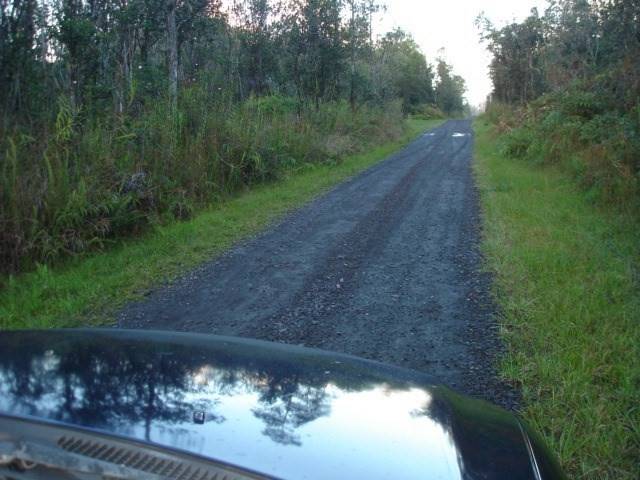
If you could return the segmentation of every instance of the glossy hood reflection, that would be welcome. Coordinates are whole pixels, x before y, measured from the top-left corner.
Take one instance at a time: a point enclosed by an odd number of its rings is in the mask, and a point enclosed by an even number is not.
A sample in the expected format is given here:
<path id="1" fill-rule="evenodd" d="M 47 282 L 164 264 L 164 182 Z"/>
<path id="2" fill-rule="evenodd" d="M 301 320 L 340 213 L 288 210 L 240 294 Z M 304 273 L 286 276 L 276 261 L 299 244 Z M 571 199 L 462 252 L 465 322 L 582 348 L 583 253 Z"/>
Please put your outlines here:
<path id="1" fill-rule="evenodd" d="M 521 428 L 514 416 L 481 402 L 464 399 L 417 373 L 388 367 L 377 363 L 317 351 L 253 341 L 197 335 L 103 330 L 95 331 L 19 332 L 0 334 L 0 412 L 32 417 L 108 432 L 212 458 L 279 478 L 440 478 L 445 479 L 500 478 L 497 474 L 508 472 L 510 478 L 534 478 Z"/>

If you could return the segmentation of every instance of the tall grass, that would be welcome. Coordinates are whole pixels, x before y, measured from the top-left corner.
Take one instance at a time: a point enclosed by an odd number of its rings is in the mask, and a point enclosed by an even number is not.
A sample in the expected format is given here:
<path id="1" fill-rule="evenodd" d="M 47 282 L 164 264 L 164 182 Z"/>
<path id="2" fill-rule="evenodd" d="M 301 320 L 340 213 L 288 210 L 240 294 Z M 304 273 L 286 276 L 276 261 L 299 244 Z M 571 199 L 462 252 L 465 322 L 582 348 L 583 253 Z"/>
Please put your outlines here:
<path id="1" fill-rule="evenodd" d="M 64 97 L 59 98 L 56 115 L 47 120 L 7 127 L 0 134 L 0 272 L 20 272 L 40 263 L 52 263 L 63 257 L 102 249 L 121 238 L 138 234 L 152 225 L 190 217 L 195 209 L 227 197 L 240 190 L 275 179 L 284 171 L 319 162 L 336 161 L 369 145 L 399 138 L 403 124 L 400 105 L 395 103 L 379 108 L 364 107 L 353 113 L 346 103 L 323 104 L 319 109 L 299 105 L 291 99 L 280 97 L 252 98 L 242 103 L 233 102 L 222 92 L 213 92 L 201 87 L 183 89 L 177 110 L 173 111 L 170 102 L 158 101 L 143 108 L 135 115 L 101 117 L 78 110 Z"/>
<path id="2" fill-rule="evenodd" d="M 500 152 L 493 125 L 481 118 L 475 122 L 478 183 L 481 191 L 484 221 L 484 250 L 489 268 L 495 273 L 497 299 L 501 309 L 501 334 L 507 346 L 507 353 L 501 364 L 502 374 L 522 389 L 524 417 L 542 433 L 560 458 L 569 478 L 589 480 L 634 480 L 640 478 L 640 328 L 640 292 L 638 288 L 638 262 L 640 258 L 640 221 L 633 213 L 595 206 L 591 198 L 558 165 L 535 165 L 523 160 L 514 160 Z"/>
<path id="3" fill-rule="evenodd" d="M 342 181 L 362 171 L 396 151 L 427 129 L 434 127 L 443 121 L 424 121 L 411 119 L 406 122 L 407 130 L 401 138 L 367 150 L 362 153 L 347 156 L 337 164 L 326 162 L 288 171 L 277 181 L 257 186 L 239 194 L 221 204 L 214 204 L 197 213 L 189 220 L 161 225 L 138 237 L 121 241 L 117 247 L 81 257 L 73 257 L 53 267 L 42 265 L 33 271 L 15 276 L 6 276 L 6 286 L 0 290 L 0 329 L 70 327 L 111 324 L 114 320 L 114 313 L 127 302 L 138 299 L 150 288 L 162 281 L 167 281 L 214 257 L 242 239 L 263 229 L 286 214 Z"/>
<path id="4" fill-rule="evenodd" d="M 503 105 L 495 104 L 490 107 L 486 117 L 502 135 L 501 140 L 502 153 L 512 158 L 522 158 L 536 164 L 557 164 L 572 175 L 588 193 L 591 199 L 602 204 L 614 205 L 628 211 L 640 211 L 640 102 L 622 112 L 612 108 L 604 95 L 599 95 L 584 85 L 577 84 L 563 90 L 543 96 L 526 107 L 518 109 Z"/>

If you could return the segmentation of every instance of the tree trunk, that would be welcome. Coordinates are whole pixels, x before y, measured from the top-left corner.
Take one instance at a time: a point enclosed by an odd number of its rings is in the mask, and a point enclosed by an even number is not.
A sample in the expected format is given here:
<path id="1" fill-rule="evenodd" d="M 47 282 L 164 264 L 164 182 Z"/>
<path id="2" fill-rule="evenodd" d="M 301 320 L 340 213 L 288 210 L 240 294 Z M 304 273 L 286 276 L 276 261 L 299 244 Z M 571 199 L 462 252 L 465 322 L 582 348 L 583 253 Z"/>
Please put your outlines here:
<path id="1" fill-rule="evenodd" d="M 172 107 L 174 111 L 177 106 L 178 80 L 178 46 L 177 37 L 176 14 L 176 0 L 167 0 L 167 41 L 168 59 L 169 81 L 169 95 Z"/>
<path id="2" fill-rule="evenodd" d="M 355 62 L 356 44 L 355 46 L 356 38 L 356 31 L 355 24 L 356 20 L 355 15 L 356 14 L 355 9 L 356 9 L 355 0 L 351 0 L 351 23 L 350 27 L 351 33 L 351 68 L 350 91 L 350 103 L 352 112 L 355 111 L 356 102 L 355 95 L 355 85 L 356 67 Z"/>

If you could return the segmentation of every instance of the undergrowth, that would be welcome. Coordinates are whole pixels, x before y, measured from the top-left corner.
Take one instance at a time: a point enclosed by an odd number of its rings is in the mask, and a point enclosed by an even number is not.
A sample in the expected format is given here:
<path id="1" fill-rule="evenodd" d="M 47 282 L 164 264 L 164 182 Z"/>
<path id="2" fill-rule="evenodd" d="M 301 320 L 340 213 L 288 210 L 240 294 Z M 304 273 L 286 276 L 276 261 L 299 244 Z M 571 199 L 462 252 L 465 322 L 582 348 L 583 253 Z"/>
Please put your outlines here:
<path id="1" fill-rule="evenodd" d="M 123 239 L 105 251 L 70 257 L 54 266 L 41 265 L 33 271 L 14 276 L 4 276 L 5 287 L 0 290 L 0 329 L 66 327 L 109 324 L 113 322 L 113 313 L 126 302 L 140 298 L 151 287 L 168 280 L 213 257 L 244 237 L 258 231 L 284 214 L 341 181 L 384 158 L 427 128 L 437 125 L 440 121 L 409 120 L 401 138 L 370 149 L 365 153 L 347 156 L 337 163 L 326 162 L 303 165 L 283 170 L 278 180 L 241 191 L 194 214 L 191 219 L 156 226 L 138 237 Z"/>
<path id="2" fill-rule="evenodd" d="M 59 97 L 55 118 L 34 119 L 31 123 L 0 127 L 0 273 L 18 273 L 42 265 L 52 265 L 64 258 L 106 249 L 122 238 L 137 236 L 151 227 L 189 218 L 199 209 L 259 184 L 279 179 L 285 172 L 316 164 L 340 162 L 345 156 L 401 137 L 404 123 L 399 102 L 380 107 L 363 106 L 352 112 L 346 102 L 322 103 L 318 107 L 302 105 L 290 98 L 277 96 L 250 99 L 240 104 L 223 93 L 196 86 L 182 89 L 178 107 L 175 111 L 170 102 L 159 100 L 144 107 L 138 114 L 125 116 L 101 115 L 75 108 L 66 97 Z"/>
<path id="3" fill-rule="evenodd" d="M 614 205 L 619 210 L 640 212 L 640 101 L 629 105 L 622 111 L 612 109 L 605 90 L 599 91 L 594 86 L 577 83 L 569 87 L 543 96 L 524 107 L 519 108 L 496 104 L 490 106 L 486 117 L 501 135 L 500 140 L 501 152 L 508 157 L 525 159 L 535 164 L 557 164 L 575 178 L 593 201 L 605 205 Z"/>
<path id="4" fill-rule="evenodd" d="M 525 155 L 520 155 L 515 138 L 526 130 L 508 131 L 506 141 L 500 123 L 505 119 L 494 112 L 476 122 L 477 170 L 484 216 L 484 249 L 488 266 L 495 274 L 497 299 L 501 309 L 501 332 L 508 352 L 501 365 L 502 374 L 521 388 L 524 404 L 522 414 L 546 439 L 561 461 L 570 478 L 596 480 L 632 480 L 640 478 L 640 411 L 637 404 L 640 393 L 640 275 L 640 222 L 632 210 L 595 202 L 591 193 L 580 188 L 563 167 L 535 152 L 533 144 L 525 139 Z M 625 199 L 624 191 L 615 190 L 615 195 Z M 513 159 L 508 154 L 529 159 Z"/>

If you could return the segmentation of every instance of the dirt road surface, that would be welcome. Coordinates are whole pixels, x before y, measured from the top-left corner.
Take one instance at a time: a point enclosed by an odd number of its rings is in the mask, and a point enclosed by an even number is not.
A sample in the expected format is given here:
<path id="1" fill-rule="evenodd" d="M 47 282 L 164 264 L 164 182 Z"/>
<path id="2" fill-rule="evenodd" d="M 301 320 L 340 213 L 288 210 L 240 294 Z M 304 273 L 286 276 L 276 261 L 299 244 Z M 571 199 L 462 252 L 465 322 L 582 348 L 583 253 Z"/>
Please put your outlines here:
<path id="1" fill-rule="evenodd" d="M 517 394 L 497 379 L 493 365 L 500 349 L 488 275 L 481 272 L 479 205 L 471 167 L 473 138 L 470 121 L 451 121 L 425 134 L 398 153 L 339 186 L 284 219 L 279 224 L 186 275 L 170 285 L 152 292 L 143 302 L 131 304 L 118 315 L 119 327 L 191 331 L 256 338 L 319 348 L 346 353 L 427 372 L 456 390 L 512 408 L 517 404 Z"/>

